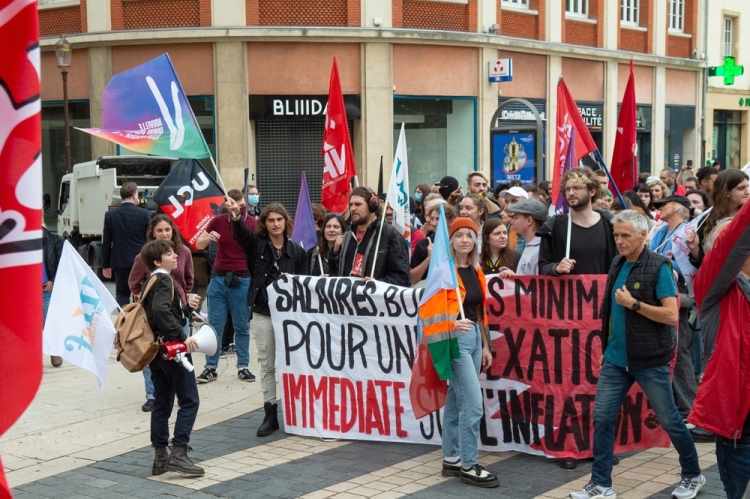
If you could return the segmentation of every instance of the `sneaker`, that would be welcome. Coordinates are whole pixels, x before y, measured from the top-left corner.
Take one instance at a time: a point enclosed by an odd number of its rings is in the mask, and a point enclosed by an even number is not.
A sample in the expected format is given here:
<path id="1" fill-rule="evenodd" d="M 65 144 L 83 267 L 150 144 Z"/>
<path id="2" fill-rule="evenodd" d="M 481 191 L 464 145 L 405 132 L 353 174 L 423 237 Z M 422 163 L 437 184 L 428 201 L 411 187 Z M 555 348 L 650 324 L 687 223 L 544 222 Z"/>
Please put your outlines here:
<path id="1" fill-rule="evenodd" d="M 217 376 L 216 370 L 207 368 L 195 379 L 199 383 L 208 383 L 216 380 Z"/>
<path id="2" fill-rule="evenodd" d="M 688 422 L 687 419 L 684 419 L 683 422 L 688 430 L 692 430 L 696 428 L 697 427 L 693 424 Z"/>
<path id="3" fill-rule="evenodd" d="M 222 349 L 220 352 L 220 358 L 225 358 L 227 357 L 227 353 L 226 351 Z"/>
<path id="4" fill-rule="evenodd" d="M 454 463 L 450 463 L 443 460 L 442 465 L 442 476 L 447 477 L 451 477 L 460 476 L 461 472 L 461 464 L 460 459 Z"/>
<path id="5" fill-rule="evenodd" d="M 233 354 L 236 353 L 236 347 L 234 343 L 230 343 L 224 351 L 229 354 Z"/>
<path id="6" fill-rule="evenodd" d="M 243 381 L 249 382 L 253 382 L 257 379 L 256 378 L 247 368 L 243 368 L 238 371 L 238 378 Z"/>
<path id="7" fill-rule="evenodd" d="M 488 472 L 480 464 L 476 464 L 467 469 L 462 467 L 460 471 L 460 481 L 472 485 L 485 488 L 493 488 L 499 486 L 499 482 L 496 476 Z"/>
<path id="8" fill-rule="evenodd" d="M 616 499 L 617 495 L 611 487 L 599 486 L 590 481 L 581 492 L 571 492 L 569 495 L 571 499 Z"/>
<path id="9" fill-rule="evenodd" d="M 671 495 L 672 499 L 690 499 L 695 498 L 698 493 L 706 483 L 706 478 L 702 475 L 697 476 L 699 477 L 689 478 L 683 476 L 678 487 L 674 489 Z"/>
<path id="10" fill-rule="evenodd" d="M 154 405 L 154 399 L 147 399 L 146 403 L 143 404 L 141 408 L 143 412 L 152 412 Z"/>

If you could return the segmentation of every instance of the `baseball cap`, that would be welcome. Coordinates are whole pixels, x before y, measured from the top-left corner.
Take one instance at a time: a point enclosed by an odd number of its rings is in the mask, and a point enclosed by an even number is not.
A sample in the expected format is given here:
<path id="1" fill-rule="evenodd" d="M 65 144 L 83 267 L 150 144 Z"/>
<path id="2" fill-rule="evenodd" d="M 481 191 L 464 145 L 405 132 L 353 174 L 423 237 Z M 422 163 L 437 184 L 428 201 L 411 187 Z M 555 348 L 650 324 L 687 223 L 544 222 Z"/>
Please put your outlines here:
<path id="1" fill-rule="evenodd" d="M 521 198 L 528 199 L 528 195 L 527 191 L 522 188 L 523 187 L 515 186 L 506 191 L 502 191 L 497 197 L 504 198 L 508 195 Z"/>
<path id="2" fill-rule="evenodd" d="M 442 197 L 447 200 L 451 193 L 458 189 L 459 185 L 458 180 L 451 176 L 446 176 L 441 179 L 442 180 L 434 185 L 439 186 L 439 191 Z"/>
<path id="3" fill-rule="evenodd" d="M 507 206 L 506 210 L 511 214 L 521 214 L 530 216 L 536 220 L 542 222 L 546 221 L 548 213 L 548 208 L 541 202 L 535 199 L 523 199 L 518 202 L 510 206 Z"/>
<path id="4" fill-rule="evenodd" d="M 669 202 L 674 202 L 679 204 L 685 207 L 690 210 L 692 206 L 689 199 L 687 197 L 678 195 L 672 195 L 665 198 L 658 200 L 653 201 L 654 206 L 658 208 Z"/>

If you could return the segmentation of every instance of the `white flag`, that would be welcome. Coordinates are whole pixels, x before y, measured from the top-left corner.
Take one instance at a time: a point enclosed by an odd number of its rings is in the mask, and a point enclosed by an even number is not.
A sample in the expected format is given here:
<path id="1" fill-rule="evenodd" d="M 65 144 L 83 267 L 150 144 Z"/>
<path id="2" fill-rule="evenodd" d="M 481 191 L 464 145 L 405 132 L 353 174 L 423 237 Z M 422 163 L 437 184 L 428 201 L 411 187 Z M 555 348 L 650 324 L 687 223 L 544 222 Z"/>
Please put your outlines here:
<path id="1" fill-rule="evenodd" d="M 393 210 L 393 217 L 392 226 L 410 243 L 411 232 L 408 173 L 407 149 L 406 145 L 404 124 L 402 124 L 393 163 L 393 167 L 387 192 L 386 202 Z"/>
<path id="2" fill-rule="evenodd" d="M 685 280 L 688 291 L 688 295 L 692 298 L 694 298 L 693 280 L 697 274 L 698 269 L 691 264 L 689 258 L 690 254 L 690 250 L 687 245 L 687 236 L 692 232 L 697 232 L 700 227 L 705 223 L 708 215 L 712 208 L 708 208 L 691 222 L 684 224 L 674 232 L 671 239 L 674 258 Z"/>
<path id="3" fill-rule="evenodd" d="M 114 298 L 72 246 L 66 240 L 55 280 L 43 334 L 43 352 L 48 355 L 60 356 L 67 361 L 91 372 L 96 375 L 100 390 L 104 389 L 108 362 L 115 338 L 115 330 L 110 315 L 118 306 Z"/>

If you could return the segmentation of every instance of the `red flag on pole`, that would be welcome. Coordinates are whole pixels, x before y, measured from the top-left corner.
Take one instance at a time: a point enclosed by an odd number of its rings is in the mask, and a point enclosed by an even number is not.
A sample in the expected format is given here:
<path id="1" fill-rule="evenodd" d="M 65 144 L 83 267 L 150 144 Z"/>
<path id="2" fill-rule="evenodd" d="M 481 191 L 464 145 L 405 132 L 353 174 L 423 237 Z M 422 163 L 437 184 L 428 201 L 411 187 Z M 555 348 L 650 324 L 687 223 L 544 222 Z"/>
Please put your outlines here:
<path id="1" fill-rule="evenodd" d="M 618 119 L 617 130 L 610 170 L 612 178 L 619 191 L 624 192 L 632 189 L 636 182 L 638 167 L 636 154 L 636 104 L 633 65 L 632 59 L 630 65 L 630 73 L 624 94 Z"/>
<path id="2" fill-rule="evenodd" d="M 574 138 L 575 142 L 576 162 L 588 154 L 595 151 L 597 147 L 582 118 L 576 103 L 561 76 L 558 83 L 557 94 L 556 139 L 555 152 L 553 156 L 552 199 L 553 203 L 557 202 L 559 191 L 559 183 L 566 169 L 566 158 L 570 143 L 571 129 L 575 128 Z"/>
<path id="3" fill-rule="evenodd" d="M 0 302 L 6 312 L 0 316 L 0 336 L 4 344 L 0 351 L 0 376 L 7 380 L 0 392 L 0 437 L 8 430 L 26 409 L 36 394 L 42 377 L 41 357 L 42 329 L 42 199 L 40 89 L 37 4 L 32 1 L 5 3 L 0 8 L 0 43 L 5 49 L 4 63 L 0 65 L 0 113 L 3 117 L 3 124 L 0 128 L 0 281 L 4 284 L 0 289 Z M 12 497 L 0 464 L 0 498 Z"/>
<path id="4" fill-rule="evenodd" d="M 336 58 L 334 58 L 330 81 L 323 145 L 321 154 L 324 158 L 324 165 L 321 202 L 329 211 L 336 213 L 343 213 L 348 205 L 348 200 L 351 189 L 350 179 L 356 175 L 356 167 L 354 162 L 353 151 L 340 81 Z"/>

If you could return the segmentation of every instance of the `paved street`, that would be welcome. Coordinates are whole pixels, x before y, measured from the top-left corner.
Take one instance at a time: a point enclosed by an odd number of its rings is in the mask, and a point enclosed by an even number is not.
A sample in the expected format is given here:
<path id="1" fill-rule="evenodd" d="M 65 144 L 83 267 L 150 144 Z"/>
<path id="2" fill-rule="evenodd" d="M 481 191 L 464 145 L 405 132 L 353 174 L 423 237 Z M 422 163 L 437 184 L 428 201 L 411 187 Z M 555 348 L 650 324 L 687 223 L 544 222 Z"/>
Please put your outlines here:
<path id="1" fill-rule="evenodd" d="M 480 459 L 501 481 L 500 489 L 477 489 L 440 476 L 440 448 L 424 445 L 342 441 L 324 442 L 319 439 L 287 435 L 282 430 L 263 440 L 254 435 L 263 416 L 260 383 L 244 383 L 235 377 L 234 355 L 220 360 L 218 381 L 199 387 L 202 402 L 191 444 L 191 457 L 207 470 L 204 479 L 186 479 L 170 472 L 155 478 L 149 475 L 153 452 L 149 444 L 149 416 L 139 409 L 145 399 L 142 374 L 130 374 L 111 358 L 104 394 L 99 392 L 93 375 L 67 363 L 55 370 L 45 356 L 44 377 L 37 398 L 15 426 L 0 441 L 0 453 L 15 499 L 89 497 L 107 499 L 132 497 L 153 498 L 175 497 L 252 499 L 269 497 L 315 499 L 333 497 L 341 499 L 368 497 L 387 499 L 399 497 L 433 499 L 458 497 L 531 499 L 536 498 L 565 498 L 570 490 L 580 489 L 589 479 L 591 463 L 583 461 L 575 471 L 562 470 L 549 459 L 515 453 L 485 454 Z M 678 458 L 673 449 L 654 449 L 622 457 L 615 469 L 614 485 L 622 499 L 666 498 L 679 478 Z M 698 444 L 698 452 L 709 483 L 699 497 L 724 497 L 711 444 Z M 195 355 L 197 371 L 204 365 L 202 355 Z M 250 369 L 257 374 L 257 363 L 251 363 Z"/>

